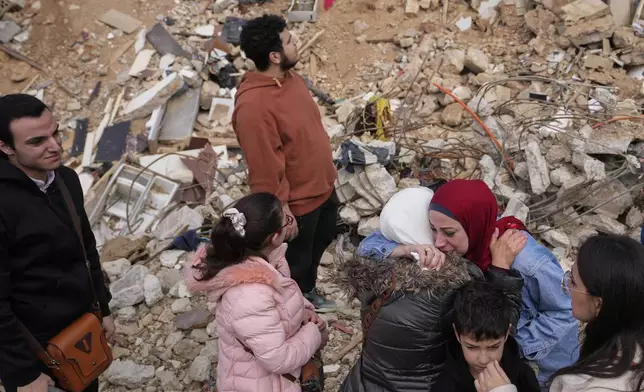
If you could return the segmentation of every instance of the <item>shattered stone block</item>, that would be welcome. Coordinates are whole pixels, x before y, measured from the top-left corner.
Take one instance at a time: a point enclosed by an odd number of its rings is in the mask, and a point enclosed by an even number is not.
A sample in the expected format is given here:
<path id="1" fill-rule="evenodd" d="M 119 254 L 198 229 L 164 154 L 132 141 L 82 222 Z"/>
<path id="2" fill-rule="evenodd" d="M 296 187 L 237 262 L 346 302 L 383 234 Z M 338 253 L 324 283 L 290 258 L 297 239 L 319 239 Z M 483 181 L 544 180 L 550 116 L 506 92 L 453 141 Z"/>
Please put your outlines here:
<path id="1" fill-rule="evenodd" d="M 349 117 L 353 112 L 355 110 L 355 106 L 351 101 L 347 100 L 345 100 L 336 111 L 336 115 L 339 123 L 345 123 Z"/>
<path id="2" fill-rule="evenodd" d="M 592 43 L 599 42 L 606 38 L 610 38 L 613 34 L 615 27 L 614 21 L 612 15 L 608 15 L 601 18 L 564 27 L 564 31 L 559 33 L 564 37 L 570 40 L 574 45 L 579 46 L 587 45 Z"/>
<path id="3" fill-rule="evenodd" d="M 597 19 L 605 16 L 610 15 L 610 10 L 608 5 L 601 0 L 577 0 L 561 7 L 561 15 L 564 21 L 568 25 L 572 25 L 577 23 L 581 23 Z"/>
<path id="4" fill-rule="evenodd" d="M 598 234 L 597 230 L 595 230 L 586 226 L 580 226 L 572 232 L 569 238 L 570 238 L 571 246 L 577 248 L 583 244 L 587 239 L 594 236 Z"/>
<path id="5" fill-rule="evenodd" d="M 441 116 L 441 121 L 446 125 L 453 127 L 455 127 L 459 125 L 463 119 L 464 113 L 464 108 L 460 104 L 456 103 L 452 103 L 443 109 Z"/>
<path id="6" fill-rule="evenodd" d="M 527 220 L 529 212 L 529 208 L 520 200 L 515 196 L 515 197 L 510 198 L 502 217 L 513 216 L 524 222 Z"/>
<path id="7" fill-rule="evenodd" d="M 358 234 L 365 237 L 375 232 L 380 229 L 380 216 L 374 216 L 369 218 L 363 219 L 359 222 L 358 229 Z"/>
<path id="8" fill-rule="evenodd" d="M 157 108 L 166 102 L 185 85 L 183 79 L 178 73 L 174 73 L 159 82 L 152 88 L 143 92 L 130 101 L 125 107 L 119 122 L 143 118 L 151 114 Z"/>
<path id="9" fill-rule="evenodd" d="M 574 166 L 583 171 L 588 181 L 600 181 L 606 178 L 605 165 L 604 163 L 587 155 L 583 153 L 574 152 L 572 162 Z"/>
<path id="10" fill-rule="evenodd" d="M 406 0 L 405 3 L 405 13 L 409 15 L 415 15 L 419 12 L 420 8 L 420 4 L 419 4 L 418 0 Z"/>
<path id="11" fill-rule="evenodd" d="M 640 227 L 644 222 L 644 218 L 642 214 L 642 211 L 640 210 L 636 207 L 632 207 L 629 211 L 626 217 L 626 223 L 628 227 L 633 228 Z"/>
<path id="12" fill-rule="evenodd" d="M 487 70 L 490 64 L 489 58 L 481 50 L 476 48 L 471 47 L 467 50 L 464 62 L 464 66 L 471 71 L 476 74 L 484 72 Z"/>
<path id="13" fill-rule="evenodd" d="M 515 165 L 514 172 L 514 174 L 518 177 L 524 180 L 529 181 L 529 173 L 528 164 L 525 162 L 520 162 Z"/>
<path id="14" fill-rule="evenodd" d="M 621 223 L 616 220 L 606 216 L 602 215 L 593 214 L 584 216 L 581 219 L 582 224 L 590 226 L 603 233 L 610 234 L 614 234 L 623 235 L 627 232 L 627 227 Z"/>
<path id="15" fill-rule="evenodd" d="M 359 223 L 361 218 L 359 214 L 355 208 L 354 207 L 350 205 L 345 205 L 347 206 L 342 207 L 339 213 L 341 219 L 348 224 L 353 225 L 357 224 Z"/>
<path id="16" fill-rule="evenodd" d="M 396 186 L 395 180 L 383 166 L 379 164 L 374 164 L 365 166 L 365 173 L 378 197 L 383 204 L 387 202 L 398 190 Z"/>
<path id="17" fill-rule="evenodd" d="M 592 190 L 592 194 L 588 197 L 583 198 L 579 203 L 584 206 L 591 208 L 603 203 L 603 205 L 595 210 L 596 213 L 601 214 L 616 219 L 625 212 L 628 208 L 632 206 L 634 201 L 626 186 L 620 181 L 616 179 L 605 184 L 595 184 Z M 612 201 L 605 203 L 608 200 Z"/>
<path id="18" fill-rule="evenodd" d="M 575 176 L 571 170 L 568 166 L 562 166 L 550 172 L 550 176 L 551 182 L 555 185 L 560 187 L 567 183 L 571 181 Z"/>
<path id="19" fill-rule="evenodd" d="M 546 190 L 550 185 L 550 177 L 547 163 L 541 152 L 541 151 L 538 141 L 532 140 L 526 144 L 525 150 L 526 160 L 528 166 L 530 182 L 533 193 L 540 195 L 546 192 Z"/>
<path id="20" fill-rule="evenodd" d="M 543 225 L 538 227 L 538 231 L 549 230 L 541 234 L 541 238 L 548 243 L 554 247 L 560 247 L 565 249 L 570 247 L 570 240 L 566 234 L 562 232 L 552 229 L 548 226 Z"/>
<path id="21" fill-rule="evenodd" d="M 495 180 L 497 173 L 498 169 L 495 163 L 492 158 L 488 155 L 483 155 L 479 162 L 479 167 L 481 171 L 482 175 L 482 179 L 491 190 L 493 190 L 495 186 Z"/>

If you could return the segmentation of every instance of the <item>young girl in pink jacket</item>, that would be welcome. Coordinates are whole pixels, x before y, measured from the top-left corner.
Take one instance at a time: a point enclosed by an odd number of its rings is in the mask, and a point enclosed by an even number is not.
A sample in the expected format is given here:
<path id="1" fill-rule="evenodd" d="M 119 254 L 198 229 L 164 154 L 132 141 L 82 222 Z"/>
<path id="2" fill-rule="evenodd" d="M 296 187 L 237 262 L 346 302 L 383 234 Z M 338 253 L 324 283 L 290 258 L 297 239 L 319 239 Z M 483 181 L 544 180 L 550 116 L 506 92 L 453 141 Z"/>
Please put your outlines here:
<path id="1" fill-rule="evenodd" d="M 190 291 L 207 293 L 209 300 L 217 303 L 215 312 L 219 339 L 219 358 L 217 366 L 217 392 L 268 392 L 272 391 L 299 392 L 301 388 L 295 380 L 299 380 L 301 367 L 309 361 L 328 338 L 325 322 L 316 315 L 313 305 L 304 298 L 296 282 L 290 278 L 290 273 L 285 256 L 286 246 L 282 229 L 291 223 L 283 213 L 281 203 L 277 197 L 268 193 L 255 193 L 240 199 L 233 208 L 228 209 L 213 230 L 211 245 L 199 249 L 191 267 L 187 269 L 186 278 Z"/>

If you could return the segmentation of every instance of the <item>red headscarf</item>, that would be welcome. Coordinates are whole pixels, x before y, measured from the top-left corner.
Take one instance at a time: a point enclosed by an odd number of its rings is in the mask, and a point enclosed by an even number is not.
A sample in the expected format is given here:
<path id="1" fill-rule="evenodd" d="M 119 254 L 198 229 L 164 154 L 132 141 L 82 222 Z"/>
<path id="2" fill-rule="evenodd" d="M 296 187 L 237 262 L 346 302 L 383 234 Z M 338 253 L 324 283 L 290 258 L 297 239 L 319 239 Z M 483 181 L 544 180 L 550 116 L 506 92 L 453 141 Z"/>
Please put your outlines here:
<path id="1" fill-rule="evenodd" d="M 508 229 L 526 230 L 524 223 L 513 216 L 507 217 L 497 220 L 498 209 L 496 198 L 485 183 L 480 180 L 465 180 L 458 179 L 449 181 L 439 188 L 432 198 L 430 209 L 443 213 L 458 221 L 463 227 L 469 240 L 469 247 L 465 257 L 476 264 L 485 272 L 491 264 L 491 255 L 489 247 L 492 236 L 496 228 L 499 228 L 499 237 Z"/>

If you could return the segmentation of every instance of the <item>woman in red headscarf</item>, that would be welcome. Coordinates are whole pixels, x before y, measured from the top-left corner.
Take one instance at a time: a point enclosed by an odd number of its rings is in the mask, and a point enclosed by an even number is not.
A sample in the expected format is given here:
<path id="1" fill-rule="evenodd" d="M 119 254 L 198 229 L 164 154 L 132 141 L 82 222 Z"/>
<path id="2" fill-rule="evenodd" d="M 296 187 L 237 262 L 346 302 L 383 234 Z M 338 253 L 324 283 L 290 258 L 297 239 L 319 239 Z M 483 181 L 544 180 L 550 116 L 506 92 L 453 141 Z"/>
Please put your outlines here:
<path id="1" fill-rule="evenodd" d="M 361 242 L 358 252 L 360 256 L 378 260 L 405 258 L 417 259 L 424 266 L 439 270 L 445 261 L 445 254 L 456 254 L 464 257 L 478 266 L 487 278 L 507 283 L 513 279 L 523 279 L 520 298 L 511 298 L 520 308 L 516 337 L 521 347 L 522 357 L 535 362 L 539 369 L 538 380 L 544 384 L 553 372 L 574 362 L 578 356 L 577 323 L 572 315 L 570 298 L 564 295 L 560 289 L 564 271 L 552 253 L 529 234 L 523 222 L 511 216 L 498 219 L 498 208 L 496 198 L 484 182 L 479 180 L 452 180 L 440 187 L 435 193 L 428 208 L 428 218 L 434 244 L 399 244 L 387 239 L 378 231 Z"/>

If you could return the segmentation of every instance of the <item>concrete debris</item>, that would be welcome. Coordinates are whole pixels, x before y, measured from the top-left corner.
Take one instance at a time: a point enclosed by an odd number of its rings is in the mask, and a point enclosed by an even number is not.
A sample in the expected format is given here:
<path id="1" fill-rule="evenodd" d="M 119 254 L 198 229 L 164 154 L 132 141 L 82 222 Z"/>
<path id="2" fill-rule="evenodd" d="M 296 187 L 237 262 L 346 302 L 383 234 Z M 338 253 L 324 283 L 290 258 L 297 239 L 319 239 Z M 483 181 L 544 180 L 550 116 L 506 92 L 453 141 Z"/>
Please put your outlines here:
<path id="1" fill-rule="evenodd" d="M 541 238 L 554 247 L 568 248 L 571 245 L 569 237 L 564 233 L 560 231 L 554 230 L 547 226 L 542 226 L 538 227 L 538 231 L 548 230 L 541 234 Z"/>
<path id="2" fill-rule="evenodd" d="M 470 13 L 451 3 L 444 10 L 438 0 L 406 0 L 402 2 L 378 1 L 355 13 L 356 2 L 347 2 L 341 10 L 351 12 L 349 22 L 329 19 L 324 31 L 313 23 L 293 23 L 288 27 L 302 43 L 309 42 L 294 70 L 308 79 L 333 150 L 339 169 L 335 186 L 339 201 L 339 227 L 356 240 L 379 229 L 379 214 L 385 203 L 400 189 L 434 185 L 453 178 L 481 178 L 497 197 L 504 214 L 524 220 L 535 237 L 552 250 L 563 267 L 569 269 L 576 250 L 592 234 L 613 232 L 639 238 L 643 207 L 638 191 L 629 191 L 641 175 L 644 146 L 638 121 L 616 117 L 640 116 L 644 85 L 644 47 L 639 24 L 632 25 L 633 1 L 557 0 L 503 2 L 496 0 L 472 1 Z M 86 205 L 113 297 L 111 304 L 119 333 L 113 350 L 116 361 L 102 380 L 101 389 L 107 392 L 206 390 L 213 382 L 218 359 L 218 337 L 214 303 L 189 292 L 183 277 L 194 253 L 173 248 L 175 238 L 208 238 L 210 225 L 217 222 L 223 210 L 248 193 L 248 169 L 233 130 L 232 115 L 239 82 L 256 67 L 238 47 L 239 25 L 267 11 L 261 0 L 214 0 L 204 9 L 193 2 L 177 0 L 168 12 L 155 18 L 144 10 L 131 15 L 112 10 L 97 19 L 111 27 L 98 34 L 89 24 L 64 55 L 38 53 L 32 37 L 43 37 L 40 24 L 59 29 L 59 15 L 37 15 L 39 1 L 0 22 L 0 39 L 8 50 L 49 59 L 48 68 L 61 71 L 50 81 L 32 60 L 0 58 L 10 66 L 6 87 L 40 97 L 53 108 L 61 126 L 66 164 L 84 175 Z M 328 322 L 345 324 L 347 330 L 331 327 L 325 361 L 342 349 L 360 329 L 359 304 L 343 302 L 338 288 L 325 277 L 334 266 L 332 247 L 321 260 L 319 289 L 341 305 L 338 314 L 328 314 Z M 117 124 L 131 120 L 125 144 L 112 158 L 136 162 L 138 166 L 122 164 L 98 179 L 96 143 Z M 328 390 L 337 390 L 360 352 L 357 348 L 336 363 L 325 362 Z M 342 154 L 344 142 L 353 144 L 348 164 Z M 88 119 L 83 132 L 76 126 L 78 117 Z M 387 20 L 374 16 L 374 11 L 388 14 Z M 84 10 L 74 3 L 74 17 Z M 631 171 L 618 176 L 620 166 Z M 137 19 L 154 21 L 146 27 Z"/>
<path id="3" fill-rule="evenodd" d="M 550 175 L 546 161 L 541 152 L 541 151 L 538 141 L 532 140 L 527 143 L 525 150 L 526 160 L 528 166 L 530 182 L 533 193 L 540 195 L 546 192 L 547 188 L 550 186 Z"/>
<path id="4" fill-rule="evenodd" d="M 131 360 L 115 360 L 106 372 L 104 376 L 110 383 L 121 386 L 133 389 L 143 387 L 148 382 L 154 378 L 154 367 L 147 365 L 140 365 Z"/>

